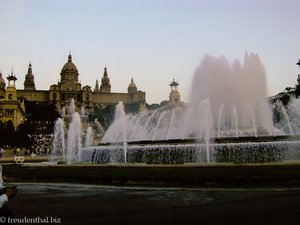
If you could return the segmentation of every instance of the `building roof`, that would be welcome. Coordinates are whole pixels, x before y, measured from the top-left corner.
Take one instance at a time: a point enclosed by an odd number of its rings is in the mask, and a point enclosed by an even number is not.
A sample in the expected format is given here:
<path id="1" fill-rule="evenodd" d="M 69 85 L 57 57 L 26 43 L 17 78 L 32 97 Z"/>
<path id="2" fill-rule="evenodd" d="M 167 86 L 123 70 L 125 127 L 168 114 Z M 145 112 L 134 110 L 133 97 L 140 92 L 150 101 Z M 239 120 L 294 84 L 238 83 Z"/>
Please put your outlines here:
<path id="1" fill-rule="evenodd" d="M 180 84 L 176 82 L 174 78 L 173 80 L 170 84 L 169 86 L 178 86 Z"/>
<path id="2" fill-rule="evenodd" d="M 129 88 L 137 88 L 136 84 L 134 82 L 132 77 L 131 82 L 128 87 Z"/>
<path id="3" fill-rule="evenodd" d="M 78 71 L 75 65 L 72 61 L 72 57 L 70 53 L 68 57 L 68 62 L 64 64 L 64 65 L 61 72 L 68 71 L 74 71 L 78 72 Z"/>
<path id="4" fill-rule="evenodd" d="M 17 80 L 17 78 L 13 73 L 12 71 L 11 74 L 6 78 L 10 81 L 12 80 L 15 81 Z"/>

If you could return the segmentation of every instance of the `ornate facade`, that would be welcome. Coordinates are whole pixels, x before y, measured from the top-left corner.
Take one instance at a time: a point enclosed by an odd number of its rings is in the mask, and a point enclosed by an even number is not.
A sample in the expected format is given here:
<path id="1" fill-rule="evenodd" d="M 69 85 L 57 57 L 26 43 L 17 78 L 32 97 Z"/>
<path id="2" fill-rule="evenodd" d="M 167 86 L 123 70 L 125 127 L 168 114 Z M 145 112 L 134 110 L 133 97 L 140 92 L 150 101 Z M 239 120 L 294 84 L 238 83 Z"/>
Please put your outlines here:
<path id="1" fill-rule="evenodd" d="M 25 119 L 25 107 L 23 99 L 18 97 L 17 92 L 15 85 L 17 79 L 13 72 L 7 77 L 8 82 L 8 86 L 6 88 L 6 83 L 2 77 L 2 73 L 0 73 L 0 121 L 5 123 L 6 122 L 11 121 L 14 127 L 17 128 L 17 126 L 21 124 Z"/>
<path id="2" fill-rule="evenodd" d="M 69 53 L 68 60 L 63 67 L 60 74 L 60 81 L 56 84 L 50 86 L 49 90 L 36 90 L 31 62 L 29 65 L 27 74 L 25 76 L 24 89 L 18 89 L 17 94 L 20 99 L 25 99 L 29 101 L 44 102 L 50 102 L 56 105 L 59 110 L 70 103 L 70 99 L 74 98 L 77 108 L 84 107 L 87 112 L 92 110 L 96 107 L 103 107 L 107 105 L 116 104 L 121 100 L 124 104 L 131 103 L 139 103 L 142 107 L 146 100 L 146 96 L 145 92 L 138 90 L 132 79 L 129 85 L 127 93 L 115 93 L 111 92 L 111 87 L 110 80 L 108 76 L 107 68 L 105 66 L 100 87 L 97 79 L 94 90 L 89 85 L 82 86 L 79 80 L 79 73 L 75 65 L 72 61 L 72 57 Z"/>

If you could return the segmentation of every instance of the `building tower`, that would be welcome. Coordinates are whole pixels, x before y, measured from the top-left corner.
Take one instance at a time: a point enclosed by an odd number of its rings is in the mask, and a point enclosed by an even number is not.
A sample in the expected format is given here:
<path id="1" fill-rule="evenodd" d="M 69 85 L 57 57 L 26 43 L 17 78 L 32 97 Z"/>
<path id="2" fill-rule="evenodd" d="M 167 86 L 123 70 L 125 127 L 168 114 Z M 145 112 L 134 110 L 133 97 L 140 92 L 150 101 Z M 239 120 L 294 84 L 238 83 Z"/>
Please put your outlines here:
<path id="1" fill-rule="evenodd" d="M 169 95 L 169 105 L 174 106 L 179 105 L 181 103 L 180 98 L 180 93 L 178 91 L 178 85 L 179 85 L 175 80 L 174 78 L 172 82 L 171 82 L 169 86 L 171 87 L 171 91 Z"/>
<path id="2" fill-rule="evenodd" d="M 295 89 L 295 96 L 297 99 L 299 95 L 300 97 L 300 74 L 298 74 L 297 83 Z M 295 64 L 299 66 L 299 70 L 300 68 L 300 58 L 297 63 Z"/>
<path id="3" fill-rule="evenodd" d="M 13 72 L 13 70 L 10 75 L 7 77 L 8 83 L 8 88 L 14 88 L 15 90 L 16 85 L 15 84 L 17 79 Z"/>
<path id="4" fill-rule="evenodd" d="M 24 86 L 24 90 L 36 90 L 34 79 L 34 76 L 32 72 L 32 66 L 30 62 L 29 65 L 27 73 L 25 76 Z"/>
<path id="5" fill-rule="evenodd" d="M 6 89 L 5 98 L 0 101 L 0 107 L 2 110 L 2 118 L 0 118 L 1 122 L 7 122 L 11 121 L 11 122 L 15 128 L 16 129 L 25 119 L 25 107 L 23 99 L 17 96 L 17 92 L 15 83 L 17 79 L 15 75 L 14 75 L 12 70 L 12 73 L 7 77 L 8 83 L 8 85 Z"/>
<path id="6" fill-rule="evenodd" d="M 103 93 L 111 93 L 111 89 L 110 80 L 108 77 L 107 70 L 106 66 L 104 69 L 104 73 L 101 81 L 100 92 Z"/>
<path id="7" fill-rule="evenodd" d="M 2 76 L 2 71 L 0 71 L 0 99 L 6 98 L 5 97 L 6 84 L 5 81 Z"/>
<path id="8" fill-rule="evenodd" d="M 58 82 L 57 86 L 53 85 L 50 88 L 50 101 L 54 102 L 58 102 L 57 104 L 59 109 L 67 105 L 72 100 L 70 99 L 74 99 L 76 106 L 79 106 L 82 99 L 81 84 L 78 79 L 79 75 L 76 65 L 72 62 L 72 57 L 70 52 L 68 56 L 68 61 L 66 62 L 62 68 L 60 75 L 61 77 L 60 82 Z"/>
<path id="9" fill-rule="evenodd" d="M 97 78 L 94 90 L 94 92 L 99 93 L 100 91 L 98 81 L 98 80 Z"/>

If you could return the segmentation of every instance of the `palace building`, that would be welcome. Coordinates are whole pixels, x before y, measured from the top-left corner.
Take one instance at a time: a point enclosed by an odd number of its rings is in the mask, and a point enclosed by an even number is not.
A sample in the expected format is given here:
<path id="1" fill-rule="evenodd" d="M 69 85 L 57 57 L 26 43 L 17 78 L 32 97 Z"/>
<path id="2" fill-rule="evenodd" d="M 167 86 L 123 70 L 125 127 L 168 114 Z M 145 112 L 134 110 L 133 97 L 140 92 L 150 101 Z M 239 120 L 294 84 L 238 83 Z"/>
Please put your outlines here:
<path id="1" fill-rule="evenodd" d="M 79 73 L 76 66 L 72 61 L 72 56 L 70 53 L 67 61 L 61 69 L 60 78 L 57 84 L 52 84 L 49 88 L 49 90 L 37 90 L 35 85 L 34 76 L 31 63 L 29 65 L 27 73 L 25 76 L 24 89 L 16 89 L 15 86 L 16 77 L 12 74 L 7 78 L 10 82 L 13 77 L 13 84 L 6 86 L 4 79 L 0 75 L 0 105 L 4 111 L 3 101 L 8 99 L 7 94 L 8 90 L 13 86 L 15 91 L 15 101 L 20 100 L 34 101 L 40 103 L 49 102 L 55 104 L 59 112 L 63 107 L 68 105 L 71 99 L 75 100 L 76 107 L 80 109 L 83 107 L 86 112 L 92 112 L 95 107 L 104 107 L 108 105 L 114 105 L 121 101 L 125 104 L 132 103 L 139 103 L 142 110 L 146 101 L 146 93 L 140 90 L 139 91 L 132 78 L 126 93 L 117 93 L 111 92 L 111 85 L 107 69 L 105 66 L 100 86 L 97 79 L 95 83 L 94 89 L 88 85 L 83 86 L 79 80 Z M 17 125 L 21 122 L 17 122 L 13 125 Z"/>

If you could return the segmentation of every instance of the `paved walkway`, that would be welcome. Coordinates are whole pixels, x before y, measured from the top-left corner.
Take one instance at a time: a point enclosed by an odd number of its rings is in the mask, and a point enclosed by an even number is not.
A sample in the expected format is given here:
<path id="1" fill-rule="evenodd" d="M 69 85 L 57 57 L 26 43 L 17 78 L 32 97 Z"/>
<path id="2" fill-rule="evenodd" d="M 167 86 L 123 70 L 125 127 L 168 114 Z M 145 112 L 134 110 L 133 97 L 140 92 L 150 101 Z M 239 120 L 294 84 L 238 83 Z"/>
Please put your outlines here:
<path id="1" fill-rule="evenodd" d="M 59 184 L 46 184 L 24 183 L 18 185 L 19 189 L 19 193 L 10 201 L 8 205 L 17 219 L 37 219 L 41 222 L 45 221 L 60 222 L 63 224 L 86 224 L 104 225 L 119 224 L 142 225 L 153 224 L 157 225 L 178 224 L 191 225 L 226 224 L 252 225 L 261 224 L 281 224 L 279 225 L 299 224 L 300 206 L 300 189 L 280 189 L 272 188 L 250 189 L 196 189 L 122 188 L 85 185 Z"/>

